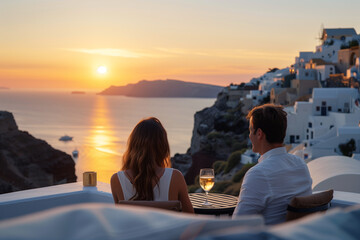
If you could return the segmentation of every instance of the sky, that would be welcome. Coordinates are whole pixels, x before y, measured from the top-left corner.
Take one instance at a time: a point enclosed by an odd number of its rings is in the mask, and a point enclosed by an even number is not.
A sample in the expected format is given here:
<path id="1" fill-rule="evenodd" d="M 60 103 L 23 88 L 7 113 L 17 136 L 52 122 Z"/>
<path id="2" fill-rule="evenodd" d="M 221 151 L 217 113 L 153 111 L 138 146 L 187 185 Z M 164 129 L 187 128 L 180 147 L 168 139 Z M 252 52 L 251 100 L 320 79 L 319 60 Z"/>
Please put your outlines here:
<path id="1" fill-rule="evenodd" d="M 8 87 L 12 89 L 45 89 L 102 90 L 112 85 L 119 86 L 137 82 L 141 80 L 174 79 L 225 86 L 234 83 L 248 82 L 252 77 L 257 77 L 274 67 L 282 68 L 292 65 L 299 51 L 315 51 L 321 27 L 330 28 L 340 28 L 353 27 L 360 34 L 360 0 L 304 0 L 300 1 L 286 0 L 255 0 L 251 1 L 235 0 L 56 0 L 0 0 L 0 87 Z M 106 67 L 106 73 L 100 73 L 96 70 L 101 66 Z"/>

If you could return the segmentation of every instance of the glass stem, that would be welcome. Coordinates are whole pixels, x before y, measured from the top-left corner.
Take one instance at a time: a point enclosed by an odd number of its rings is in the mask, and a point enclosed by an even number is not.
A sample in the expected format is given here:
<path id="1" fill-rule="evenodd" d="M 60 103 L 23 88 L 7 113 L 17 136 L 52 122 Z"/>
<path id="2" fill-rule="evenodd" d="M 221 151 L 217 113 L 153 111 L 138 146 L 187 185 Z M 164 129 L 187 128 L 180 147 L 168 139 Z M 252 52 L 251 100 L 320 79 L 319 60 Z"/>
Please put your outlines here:
<path id="1" fill-rule="evenodd" d="M 205 191 L 206 195 L 206 198 L 205 203 L 208 204 L 208 191 Z"/>

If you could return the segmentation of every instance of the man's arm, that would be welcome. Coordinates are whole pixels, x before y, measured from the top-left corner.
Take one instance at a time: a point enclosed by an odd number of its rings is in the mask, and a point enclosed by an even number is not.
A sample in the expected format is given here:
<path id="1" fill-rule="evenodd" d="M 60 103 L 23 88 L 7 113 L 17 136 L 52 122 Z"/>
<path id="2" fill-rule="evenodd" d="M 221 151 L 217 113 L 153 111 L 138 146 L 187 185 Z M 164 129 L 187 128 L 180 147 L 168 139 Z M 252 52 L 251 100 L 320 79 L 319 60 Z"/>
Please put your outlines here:
<path id="1" fill-rule="evenodd" d="M 268 198 L 271 195 L 270 190 L 266 176 L 260 171 L 253 168 L 248 171 L 244 177 L 239 196 L 239 200 L 238 204 L 233 213 L 233 218 L 237 218 L 235 217 L 239 215 L 258 214 L 261 214 L 265 208 Z"/>

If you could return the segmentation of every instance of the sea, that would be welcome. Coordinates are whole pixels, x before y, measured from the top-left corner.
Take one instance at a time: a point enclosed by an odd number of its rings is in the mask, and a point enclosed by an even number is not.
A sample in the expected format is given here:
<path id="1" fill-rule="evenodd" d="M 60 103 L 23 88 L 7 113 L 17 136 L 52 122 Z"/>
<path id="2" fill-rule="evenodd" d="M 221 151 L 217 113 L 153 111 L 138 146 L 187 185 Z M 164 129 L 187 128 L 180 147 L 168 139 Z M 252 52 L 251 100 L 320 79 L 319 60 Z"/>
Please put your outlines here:
<path id="1" fill-rule="evenodd" d="M 210 106 L 215 102 L 216 98 L 139 98 L 120 96 L 110 96 L 98 95 L 94 92 L 87 92 L 83 94 L 73 94 L 63 91 L 38 91 L 0 90 L 0 110 L 12 112 L 20 130 L 29 132 L 34 137 L 44 140 L 54 148 L 65 152 L 71 155 L 75 149 L 79 152 L 78 158 L 73 157 L 76 164 L 76 173 L 78 181 L 82 181 L 82 174 L 86 171 L 96 171 L 98 181 L 109 183 L 111 175 L 119 170 L 122 164 L 122 156 L 126 148 L 127 139 L 135 125 L 141 120 L 148 117 L 156 117 L 161 121 L 167 132 L 172 156 L 176 153 L 185 153 L 190 146 L 194 121 L 194 113 Z M 73 137 L 73 141 L 61 142 L 59 138 L 65 135 Z"/>

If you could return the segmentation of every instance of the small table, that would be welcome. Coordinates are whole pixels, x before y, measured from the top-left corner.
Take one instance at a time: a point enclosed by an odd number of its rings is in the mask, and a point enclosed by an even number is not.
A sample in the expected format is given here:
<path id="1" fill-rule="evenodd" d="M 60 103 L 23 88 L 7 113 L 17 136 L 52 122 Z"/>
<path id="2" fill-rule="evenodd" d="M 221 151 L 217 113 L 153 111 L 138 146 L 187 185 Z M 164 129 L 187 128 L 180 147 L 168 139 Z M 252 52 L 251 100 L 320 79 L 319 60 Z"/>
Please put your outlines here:
<path id="1" fill-rule="evenodd" d="M 203 204 L 205 201 L 205 193 L 191 193 L 190 192 L 189 197 L 194 209 L 195 214 L 219 215 L 224 214 L 232 215 L 233 212 L 238 202 L 238 198 L 234 196 L 225 194 L 211 193 L 209 193 L 208 198 L 208 202 L 212 204 L 212 207 L 204 207 Z"/>

